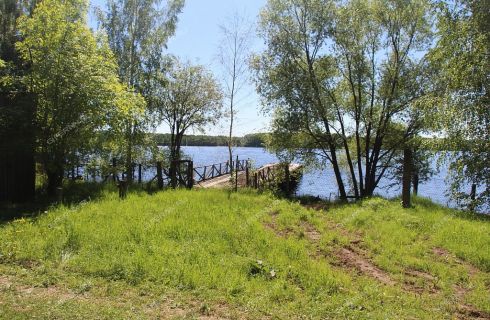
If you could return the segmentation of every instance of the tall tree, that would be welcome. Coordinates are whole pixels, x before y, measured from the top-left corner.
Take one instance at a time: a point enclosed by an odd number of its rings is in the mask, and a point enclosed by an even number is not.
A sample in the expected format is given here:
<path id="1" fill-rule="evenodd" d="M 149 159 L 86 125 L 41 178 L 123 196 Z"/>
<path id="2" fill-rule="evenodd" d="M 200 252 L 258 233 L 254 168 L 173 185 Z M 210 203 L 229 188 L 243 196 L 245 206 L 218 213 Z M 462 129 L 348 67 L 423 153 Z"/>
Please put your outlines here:
<path id="1" fill-rule="evenodd" d="M 425 74 L 422 60 L 416 52 L 424 49 L 430 38 L 430 22 L 428 16 L 428 4 L 423 0 L 410 1 L 354 0 L 339 3 L 328 0 L 270 0 L 261 14 L 260 32 L 266 43 L 266 51 L 254 60 L 258 89 L 267 104 L 267 111 L 273 114 L 274 136 L 280 150 L 286 149 L 303 157 L 318 156 L 332 164 L 341 199 L 346 199 L 348 194 L 346 175 L 355 197 L 364 197 L 372 195 L 394 158 L 396 150 L 420 130 L 420 116 L 415 103 L 424 93 Z M 398 141 L 386 140 L 402 124 L 404 132 Z"/>
<path id="2" fill-rule="evenodd" d="M 427 100 L 429 115 L 435 116 L 434 129 L 440 131 L 445 138 L 439 140 L 442 144 L 441 149 L 453 151 L 448 153 L 452 179 L 451 192 L 462 205 L 468 205 L 472 207 L 490 205 L 490 66 L 490 7 L 488 1 L 464 0 L 446 3 L 441 0 L 438 4 L 438 31 L 437 44 L 428 54 L 434 74 L 434 92 Z M 478 190 L 473 202 L 469 193 L 471 184 L 475 184 Z"/>
<path id="3" fill-rule="evenodd" d="M 126 147 L 125 158 L 128 180 L 132 180 L 132 166 L 134 153 L 138 143 L 142 143 L 144 132 L 148 127 L 150 118 L 148 113 L 153 107 L 152 95 L 153 79 L 157 71 L 161 70 L 163 61 L 163 53 L 169 38 L 174 34 L 178 15 L 181 11 L 185 0 L 108 0 L 107 5 L 107 12 L 99 11 L 99 18 L 108 35 L 110 47 L 117 58 L 120 78 L 129 88 L 134 88 L 145 97 L 149 107 L 145 119 L 131 120 L 126 125 Z"/>
<path id="4" fill-rule="evenodd" d="M 211 73 L 201 66 L 188 63 L 184 63 L 174 60 L 170 69 L 160 75 L 160 85 L 155 93 L 154 102 L 161 121 L 168 125 L 170 133 L 170 146 L 171 174 L 176 175 L 175 161 L 181 159 L 181 149 L 182 139 L 185 133 L 191 128 L 203 131 L 206 126 L 218 123 L 222 110 L 222 93 L 218 83 Z M 172 181 L 175 181 L 175 177 L 172 177 Z"/>
<path id="5" fill-rule="evenodd" d="M 85 0 L 43 0 L 35 9 L 32 17 L 23 16 L 19 20 L 19 29 L 23 40 L 16 45 L 22 57 L 30 66 L 29 74 L 24 79 L 29 91 L 37 95 L 36 125 L 39 131 L 38 144 L 40 159 L 48 178 L 48 193 L 53 194 L 63 181 L 64 170 L 68 156 L 75 153 L 78 148 L 83 148 L 90 139 L 94 131 L 132 117 L 142 106 L 142 99 L 139 95 L 129 92 L 119 81 L 115 59 L 103 36 L 96 39 L 88 27 L 86 19 L 88 5 Z"/>
<path id="6" fill-rule="evenodd" d="M 233 134 L 234 118 L 236 111 L 236 104 L 240 91 L 248 81 L 248 64 L 250 56 L 250 52 L 252 29 L 252 25 L 242 17 L 235 13 L 226 23 L 220 26 L 221 34 L 222 38 L 219 47 L 218 57 L 224 74 L 223 80 L 225 87 L 225 99 L 228 101 L 230 122 L 229 129 L 228 142 L 229 160 L 231 171 L 233 171 L 231 164 L 233 161 L 233 155 L 232 151 L 233 145 Z"/>

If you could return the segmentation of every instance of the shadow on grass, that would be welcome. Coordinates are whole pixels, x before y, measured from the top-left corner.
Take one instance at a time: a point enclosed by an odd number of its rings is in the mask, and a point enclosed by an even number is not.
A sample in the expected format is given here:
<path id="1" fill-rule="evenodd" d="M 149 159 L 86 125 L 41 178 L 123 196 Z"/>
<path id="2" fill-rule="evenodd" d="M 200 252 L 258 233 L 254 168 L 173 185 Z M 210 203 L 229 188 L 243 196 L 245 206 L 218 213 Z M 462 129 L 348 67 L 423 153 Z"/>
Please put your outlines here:
<path id="1" fill-rule="evenodd" d="M 76 205 L 84 201 L 90 201 L 99 199 L 108 194 L 113 193 L 118 193 L 118 189 L 115 183 L 110 182 L 104 183 L 77 181 L 66 181 L 63 186 L 63 205 L 68 206 Z M 0 203 L 0 225 L 9 221 L 20 218 L 29 218 L 38 216 L 51 208 L 58 205 L 57 199 L 49 196 L 42 190 L 37 190 L 35 201 L 27 203 Z M 128 193 L 146 193 L 151 194 L 155 192 L 153 189 L 143 188 L 143 185 L 134 184 L 128 187 Z"/>

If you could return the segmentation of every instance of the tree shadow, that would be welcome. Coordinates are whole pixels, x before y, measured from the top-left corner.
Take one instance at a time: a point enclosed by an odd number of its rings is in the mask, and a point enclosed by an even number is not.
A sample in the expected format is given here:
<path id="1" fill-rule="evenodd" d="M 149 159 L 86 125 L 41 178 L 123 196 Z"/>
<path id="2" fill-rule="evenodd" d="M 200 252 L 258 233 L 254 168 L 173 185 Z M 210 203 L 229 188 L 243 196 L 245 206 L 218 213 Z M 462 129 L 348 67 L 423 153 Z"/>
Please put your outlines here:
<path id="1" fill-rule="evenodd" d="M 3 224 L 12 220 L 23 218 L 32 218 L 44 213 L 50 208 L 59 205 L 58 198 L 48 196 L 45 191 L 40 189 L 36 193 L 34 201 L 26 203 L 0 203 L 0 224 Z M 102 197 L 104 193 L 113 192 L 117 192 L 117 188 L 114 184 L 77 181 L 68 181 L 63 184 L 62 200 L 64 206 L 72 206 L 80 203 L 84 201 L 96 200 Z"/>

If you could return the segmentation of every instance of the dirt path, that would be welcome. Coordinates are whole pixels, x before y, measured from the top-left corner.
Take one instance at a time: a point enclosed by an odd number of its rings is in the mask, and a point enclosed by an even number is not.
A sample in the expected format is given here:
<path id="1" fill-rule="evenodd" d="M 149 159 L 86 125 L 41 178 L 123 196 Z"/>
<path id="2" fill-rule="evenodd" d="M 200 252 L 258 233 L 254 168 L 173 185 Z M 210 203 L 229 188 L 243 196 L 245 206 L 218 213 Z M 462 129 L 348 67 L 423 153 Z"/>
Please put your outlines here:
<path id="1" fill-rule="evenodd" d="M 362 234 L 349 231 L 341 226 L 330 221 L 326 221 L 326 225 L 327 229 L 337 232 L 351 240 L 349 245 L 343 246 L 332 251 L 332 258 L 338 262 L 333 262 L 333 265 L 356 272 L 374 279 L 385 285 L 394 286 L 399 286 L 405 291 L 420 295 L 424 293 L 435 294 L 440 293 L 440 289 L 437 285 L 437 278 L 429 273 L 423 271 L 408 269 L 404 271 L 405 278 L 403 282 L 398 282 L 388 273 L 374 264 L 369 256 L 369 254 L 363 247 Z M 490 319 L 490 314 L 478 310 L 472 306 L 464 303 L 464 298 L 469 290 L 459 287 L 454 288 L 457 304 L 454 316 L 458 319 Z M 299 225 L 305 238 L 316 248 L 317 257 L 326 252 L 321 248 L 320 241 L 322 236 L 315 226 L 308 222 L 303 221 Z M 441 258 L 452 259 L 456 263 L 465 265 L 469 271 L 470 276 L 474 276 L 481 271 L 469 264 L 451 255 L 447 250 L 440 248 L 433 248 L 433 254 Z M 293 228 L 279 230 L 276 222 L 279 212 L 271 212 L 271 222 L 266 224 L 266 228 L 274 232 L 277 236 L 284 237 L 294 236 Z M 308 207 L 317 210 L 324 210 L 324 206 L 313 206 L 309 205 Z"/>

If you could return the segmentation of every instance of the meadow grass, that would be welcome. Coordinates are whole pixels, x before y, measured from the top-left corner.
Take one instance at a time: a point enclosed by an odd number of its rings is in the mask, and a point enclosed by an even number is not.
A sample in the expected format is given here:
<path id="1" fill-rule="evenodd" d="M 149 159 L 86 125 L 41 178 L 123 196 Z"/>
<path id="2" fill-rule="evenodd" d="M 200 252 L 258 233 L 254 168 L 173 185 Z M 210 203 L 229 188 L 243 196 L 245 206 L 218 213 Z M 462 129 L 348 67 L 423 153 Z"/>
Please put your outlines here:
<path id="1" fill-rule="evenodd" d="M 397 201 L 375 198 L 352 204 L 324 206 L 324 210 L 306 208 L 298 203 L 246 190 L 236 193 L 220 190 L 176 190 L 148 195 L 142 192 L 131 192 L 125 200 L 119 200 L 114 192 L 106 191 L 98 199 L 69 206 L 53 207 L 37 218 L 15 220 L 0 226 L 0 317 L 7 318 L 189 318 L 209 317 L 244 318 L 314 318 L 363 319 L 410 318 L 445 319 L 453 317 L 487 316 L 490 312 L 490 222 L 487 218 L 439 207 L 423 199 L 416 199 L 414 208 L 402 209 Z"/>

